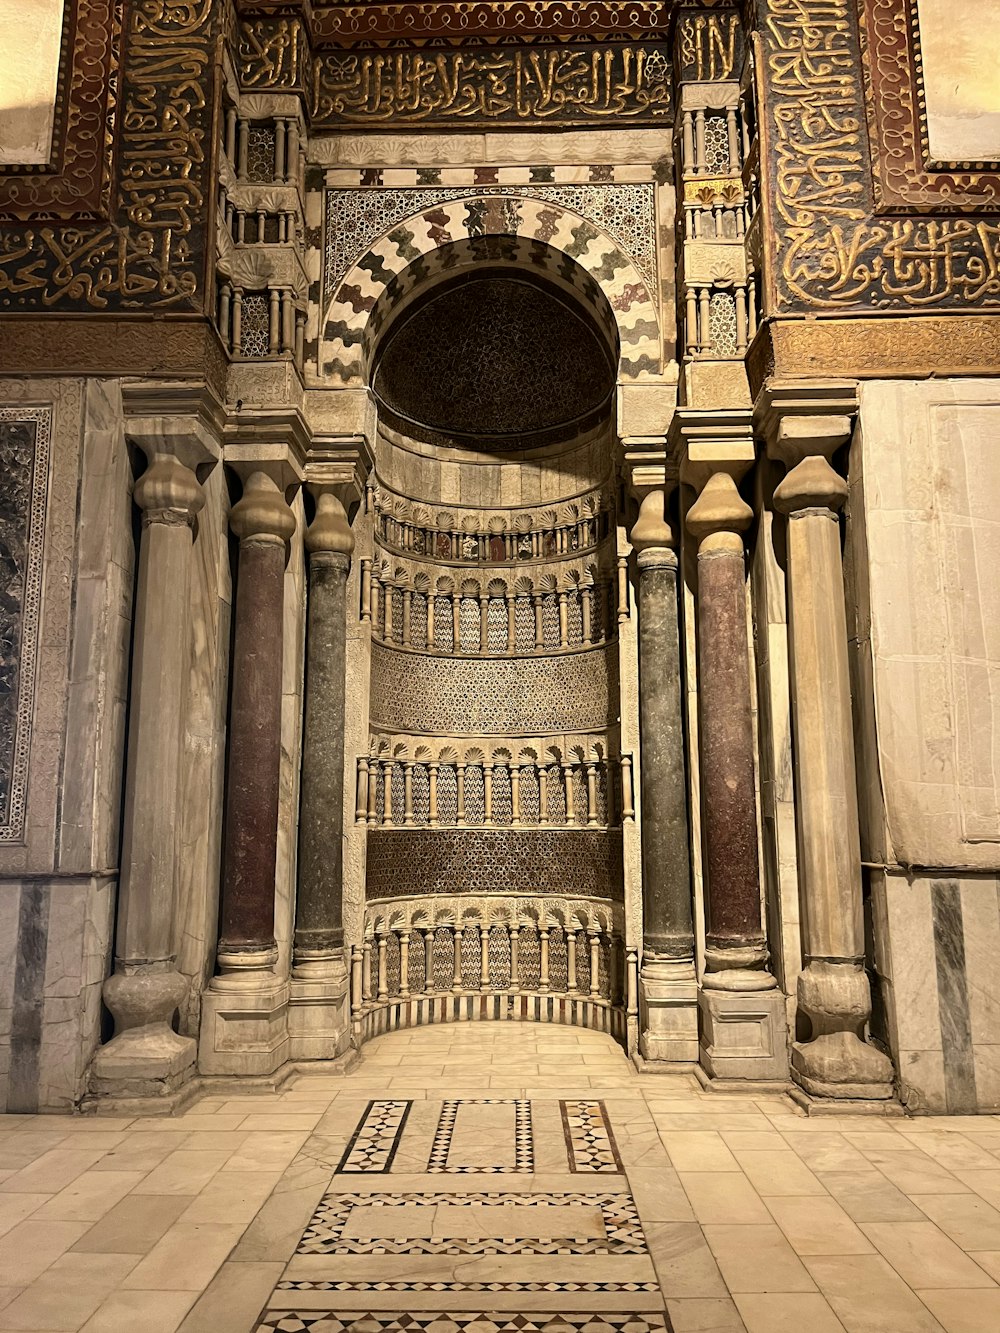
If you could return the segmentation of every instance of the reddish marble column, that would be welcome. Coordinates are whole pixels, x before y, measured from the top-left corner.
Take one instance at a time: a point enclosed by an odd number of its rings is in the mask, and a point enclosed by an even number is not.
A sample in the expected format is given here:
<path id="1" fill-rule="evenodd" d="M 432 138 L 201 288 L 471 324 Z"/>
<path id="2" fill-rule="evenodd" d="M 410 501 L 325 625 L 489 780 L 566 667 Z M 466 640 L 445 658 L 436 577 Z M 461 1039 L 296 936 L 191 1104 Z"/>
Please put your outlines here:
<path id="1" fill-rule="evenodd" d="M 723 471 L 712 475 L 686 517 L 687 529 L 697 538 L 698 696 L 701 799 L 705 849 L 706 987 L 735 990 L 772 989 L 776 983 L 766 969 L 768 955 L 761 914 L 749 650 L 743 540 L 741 534 L 751 521 L 752 512 L 739 493 L 733 478 Z"/>
<path id="2" fill-rule="evenodd" d="M 281 743 L 282 664 L 284 576 L 288 542 L 295 529 L 295 519 L 277 483 L 262 470 L 248 474 L 242 497 L 230 514 L 231 527 L 240 540 L 235 609 L 222 897 L 217 963 L 223 976 L 253 978 L 270 973 L 277 958 L 274 930 L 274 898 Z"/>

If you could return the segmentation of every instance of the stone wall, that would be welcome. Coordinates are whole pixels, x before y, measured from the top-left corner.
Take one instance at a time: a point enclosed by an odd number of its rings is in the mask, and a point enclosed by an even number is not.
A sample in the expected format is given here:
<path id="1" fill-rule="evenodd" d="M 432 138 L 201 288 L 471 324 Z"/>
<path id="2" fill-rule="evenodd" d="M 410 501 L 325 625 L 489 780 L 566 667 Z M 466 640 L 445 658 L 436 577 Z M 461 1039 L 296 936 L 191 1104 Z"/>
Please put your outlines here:
<path id="1" fill-rule="evenodd" d="M 995 964 L 999 944 L 997 870 L 1000 865 L 1000 584 L 995 573 L 1000 555 L 996 516 L 1000 500 L 1000 464 L 995 444 L 1000 420 L 1000 383 L 994 380 L 869 383 L 863 386 L 858 430 L 852 451 L 850 565 L 856 608 L 854 667 L 864 859 L 873 865 L 871 906 L 875 964 L 882 986 L 885 1034 L 896 1058 L 903 1099 L 915 1109 L 935 1111 L 990 1110 L 1000 1106 L 1000 1009 L 996 1002 Z"/>
<path id="2" fill-rule="evenodd" d="M 1 403 L 9 420 L 42 411 L 49 426 L 49 450 L 31 518 L 41 563 L 33 661 L 22 638 L 20 738 L 28 764 L 22 818 L 0 845 L 0 918 L 3 941 L 3 1075 L 0 1102 L 8 1111 L 70 1108 L 83 1092 L 86 1067 L 101 1036 L 101 986 L 109 964 L 116 884 L 134 556 L 129 497 L 132 477 L 123 431 L 120 394 L 115 381 L 41 380 L 5 381 Z M 24 604 L 20 617 L 22 629 L 36 608 Z"/>

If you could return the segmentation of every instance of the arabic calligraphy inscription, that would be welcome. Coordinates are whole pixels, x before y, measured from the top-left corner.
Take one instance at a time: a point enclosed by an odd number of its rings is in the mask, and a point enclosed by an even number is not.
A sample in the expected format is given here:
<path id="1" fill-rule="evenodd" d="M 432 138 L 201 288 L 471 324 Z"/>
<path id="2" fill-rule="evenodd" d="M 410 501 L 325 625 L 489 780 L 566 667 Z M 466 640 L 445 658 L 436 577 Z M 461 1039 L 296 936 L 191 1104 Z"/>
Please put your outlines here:
<path id="1" fill-rule="evenodd" d="M 394 125 L 485 127 L 511 123 L 569 125 L 615 120 L 644 125 L 669 124 L 672 113 L 671 68 L 664 46 L 654 43 L 542 48 L 497 48 L 488 50 L 328 52 L 318 58 L 313 71 L 312 114 L 315 128 L 377 127 L 391 120 Z"/>

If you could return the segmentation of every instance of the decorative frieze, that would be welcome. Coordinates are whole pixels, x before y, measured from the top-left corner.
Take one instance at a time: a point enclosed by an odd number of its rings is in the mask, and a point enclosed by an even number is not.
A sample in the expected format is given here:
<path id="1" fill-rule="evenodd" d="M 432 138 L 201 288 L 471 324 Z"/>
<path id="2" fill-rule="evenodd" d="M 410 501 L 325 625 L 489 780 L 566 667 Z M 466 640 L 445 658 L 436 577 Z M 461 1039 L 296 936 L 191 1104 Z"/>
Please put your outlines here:
<path id="1" fill-rule="evenodd" d="M 668 125 L 672 110 L 672 82 L 668 47 L 655 43 L 618 43 L 601 47 L 566 44 L 540 49 L 515 46 L 458 50 L 326 51 L 316 56 L 311 84 L 311 115 L 314 128 L 339 132 L 347 128 L 381 130 L 388 122 L 395 128 L 476 129 L 521 126 L 558 128 L 602 124 Z"/>
<path id="2" fill-rule="evenodd" d="M 519 894 L 529 887 L 533 892 L 570 894 L 620 901 L 622 894 L 622 848 L 620 829 L 469 829 L 447 830 L 414 828 L 396 829 L 372 828 L 368 832 L 366 897 L 371 901 L 404 893 L 435 895 L 456 893 Z"/>
<path id="3" fill-rule="evenodd" d="M 51 407 L 0 407 L 0 566 L 4 596 L 0 597 L 0 843 L 20 842 L 24 833 L 27 777 L 31 743 L 42 580 L 42 564 L 47 500 Z"/>
<path id="4" fill-rule="evenodd" d="M 584 730 L 600 731 L 617 720 L 618 666 L 616 654 L 604 647 L 530 659 L 470 659 L 402 652 L 376 642 L 372 644 L 371 675 L 371 715 L 373 724 L 389 730 L 444 734 L 537 734 Z"/>

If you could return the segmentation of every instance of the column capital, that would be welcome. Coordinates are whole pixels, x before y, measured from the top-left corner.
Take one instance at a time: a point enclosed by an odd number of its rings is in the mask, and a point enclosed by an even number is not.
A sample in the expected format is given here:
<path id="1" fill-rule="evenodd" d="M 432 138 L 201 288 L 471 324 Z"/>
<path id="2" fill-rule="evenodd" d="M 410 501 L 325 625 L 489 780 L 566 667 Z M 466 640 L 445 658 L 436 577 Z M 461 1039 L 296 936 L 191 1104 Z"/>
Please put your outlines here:
<path id="1" fill-rule="evenodd" d="M 726 534 L 737 537 L 733 546 L 742 549 L 742 538 L 740 534 L 748 528 L 753 518 L 753 511 L 740 495 L 733 477 L 728 471 L 717 471 L 710 475 L 704 485 L 699 496 L 686 515 L 686 527 L 700 542 L 716 534 Z"/>
<path id="2" fill-rule="evenodd" d="M 676 487 L 678 479 L 676 469 L 667 452 L 666 437 L 662 435 L 632 436 L 622 438 L 622 464 L 625 481 L 630 492 L 640 503 L 652 490 L 663 490 L 668 494 Z"/>
<path id="3" fill-rule="evenodd" d="M 324 555 L 343 556 L 348 562 L 355 545 L 354 537 L 349 525 L 344 507 L 333 486 L 324 482 L 308 482 L 307 487 L 316 500 L 316 509 L 314 517 L 305 533 L 305 545 L 311 556 Z"/>
<path id="4" fill-rule="evenodd" d="M 682 482 L 700 491 L 714 473 L 724 472 L 737 481 L 751 468 L 756 456 L 750 409 L 698 409 L 682 407 L 675 412 L 668 435 L 669 448 Z"/>
<path id="5" fill-rule="evenodd" d="M 137 380 L 124 381 L 122 388 L 125 437 L 151 461 L 157 455 L 170 455 L 186 468 L 198 472 L 202 481 L 222 456 L 221 438 L 224 411 L 219 401 L 205 385 Z"/>
<path id="6" fill-rule="evenodd" d="M 305 468 L 307 482 L 331 486 L 345 508 L 360 501 L 373 471 L 374 457 L 372 445 L 363 433 L 339 435 L 324 434 L 312 436 Z"/>
<path id="7" fill-rule="evenodd" d="M 242 543 L 253 540 L 274 542 L 286 547 L 296 529 L 296 519 L 289 506 L 284 492 L 269 471 L 253 469 L 245 471 L 243 478 L 243 495 L 230 512 L 229 519 L 232 530 Z"/>
<path id="8" fill-rule="evenodd" d="M 820 456 L 829 459 L 837 449 L 849 440 L 858 408 L 858 383 L 846 380 L 771 381 L 761 392 L 754 407 L 754 427 L 766 442 L 768 456 L 781 461 L 791 469 L 805 458 Z"/>
<path id="9" fill-rule="evenodd" d="M 672 529 L 667 521 L 665 513 L 666 492 L 663 488 L 649 491 L 642 500 L 638 518 L 630 533 L 630 542 L 638 554 L 640 567 L 647 567 L 656 563 L 676 563 L 676 557 L 672 552 L 677 543 Z M 656 559 L 654 553 L 664 557 L 669 553 L 673 559 Z"/>
<path id="10" fill-rule="evenodd" d="M 149 466 L 135 484 L 133 491 L 133 500 L 142 511 L 142 523 L 144 527 L 156 523 L 171 526 L 193 526 L 197 514 L 204 505 L 205 497 L 194 471 L 184 465 L 173 453 L 155 453 L 151 457 Z"/>

